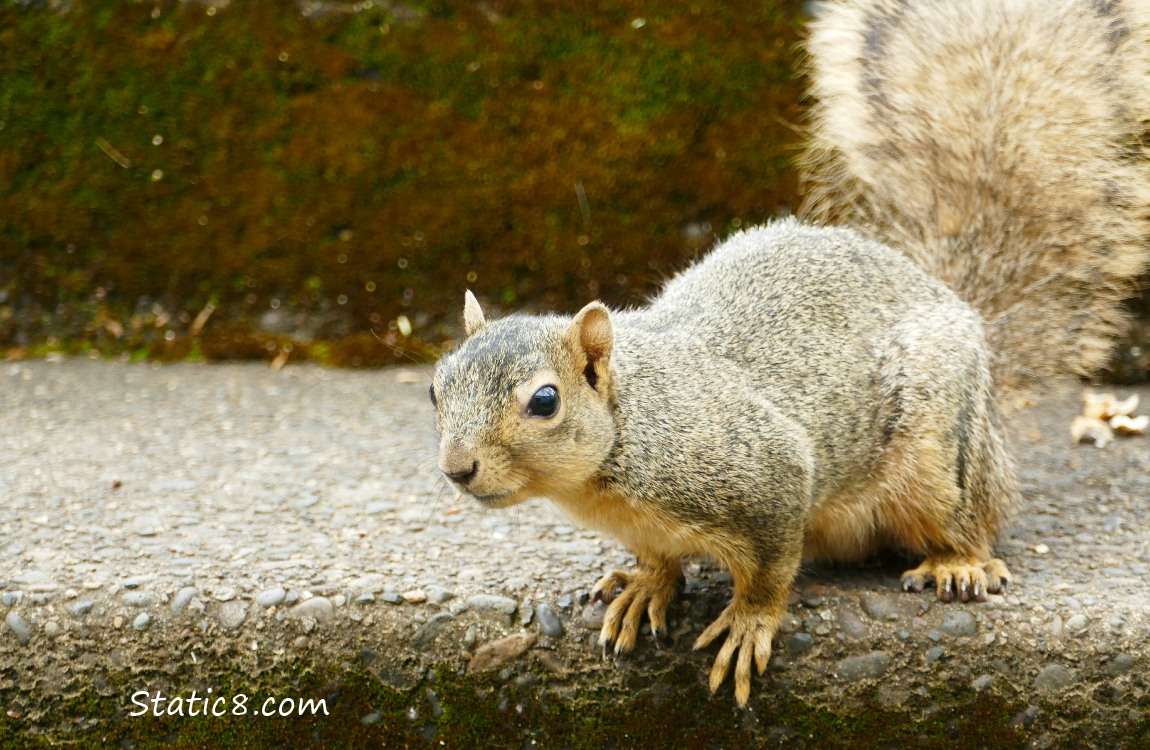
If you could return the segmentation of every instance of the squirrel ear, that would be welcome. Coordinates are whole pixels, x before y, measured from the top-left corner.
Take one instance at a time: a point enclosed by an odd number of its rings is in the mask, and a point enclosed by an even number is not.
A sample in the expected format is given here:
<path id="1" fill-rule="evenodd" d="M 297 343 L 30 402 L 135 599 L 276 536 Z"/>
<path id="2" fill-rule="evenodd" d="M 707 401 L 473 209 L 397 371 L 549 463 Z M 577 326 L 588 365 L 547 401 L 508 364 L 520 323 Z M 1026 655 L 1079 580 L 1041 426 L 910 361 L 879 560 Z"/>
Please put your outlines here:
<path id="1" fill-rule="evenodd" d="M 465 334 L 468 338 L 479 331 L 486 323 L 484 315 L 480 306 L 477 300 L 470 290 L 466 290 L 465 295 L 465 304 L 463 318 Z"/>
<path id="2" fill-rule="evenodd" d="M 602 361 L 607 360 L 611 355 L 614 340 L 613 329 L 608 308 L 600 302 L 596 301 L 588 304 L 575 316 L 565 334 L 565 338 L 573 352 L 581 352 L 586 358 L 588 366 L 595 367 Z"/>

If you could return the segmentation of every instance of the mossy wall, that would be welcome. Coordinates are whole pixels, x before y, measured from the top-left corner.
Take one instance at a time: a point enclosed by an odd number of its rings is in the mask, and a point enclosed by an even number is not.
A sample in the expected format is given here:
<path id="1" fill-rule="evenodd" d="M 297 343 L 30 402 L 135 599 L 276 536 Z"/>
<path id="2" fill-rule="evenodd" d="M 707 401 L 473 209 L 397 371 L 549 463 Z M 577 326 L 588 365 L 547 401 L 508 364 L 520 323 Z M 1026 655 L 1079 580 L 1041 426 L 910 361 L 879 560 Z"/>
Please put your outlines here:
<path id="1" fill-rule="evenodd" d="M 282 351 L 286 341 L 334 361 L 365 364 L 394 356 L 371 332 L 398 346 L 442 342 L 469 286 L 492 306 L 572 310 L 594 297 L 619 306 L 638 302 L 667 276 L 732 228 L 793 209 L 797 185 L 791 163 L 800 135 L 802 83 L 794 72 L 802 14 L 799 0 L 749 2 L 505 0 L 430 2 L 117 1 L 75 0 L 71 2 L 0 2 L 0 312 L 0 347 L 89 346 L 104 350 L 221 357 Z"/>

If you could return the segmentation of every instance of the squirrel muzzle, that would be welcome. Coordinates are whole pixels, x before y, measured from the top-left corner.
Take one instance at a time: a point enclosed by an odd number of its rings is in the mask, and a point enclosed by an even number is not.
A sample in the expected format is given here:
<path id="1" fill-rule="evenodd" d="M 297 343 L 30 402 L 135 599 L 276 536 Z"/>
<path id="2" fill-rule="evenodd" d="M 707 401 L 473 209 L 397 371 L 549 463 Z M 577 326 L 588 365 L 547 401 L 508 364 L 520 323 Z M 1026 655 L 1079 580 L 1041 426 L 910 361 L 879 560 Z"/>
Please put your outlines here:
<path id="1" fill-rule="evenodd" d="M 522 501 L 521 487 L 502 481 L 498 467 L 502 462 L 490 452 L 470 447 L 462 440 L 447 433 L 441 440 L 437 467 L 459 492 L 470 496 L 486 507 L 493 508 L 508 507 Z"/>

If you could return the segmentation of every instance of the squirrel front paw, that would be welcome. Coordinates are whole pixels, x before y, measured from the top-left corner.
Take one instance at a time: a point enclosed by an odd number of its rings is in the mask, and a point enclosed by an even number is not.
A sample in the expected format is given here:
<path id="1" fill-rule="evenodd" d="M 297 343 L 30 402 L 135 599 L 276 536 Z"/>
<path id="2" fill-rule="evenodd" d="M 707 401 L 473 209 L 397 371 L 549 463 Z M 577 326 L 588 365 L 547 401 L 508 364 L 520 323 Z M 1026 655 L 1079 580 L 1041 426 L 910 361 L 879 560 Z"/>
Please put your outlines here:
<path id="1" fill-rule="evenodd" d="M 609 603 L 599 637 L 599 643 L 605 651 L 612 647 L 616 654 L 628 652 L 633 648 L 644 611 L 649 619 L 653 636 L 657 639 L 667 632 L 666 611 L 675 594 L 681 578 L 681 569 L 675 566 L 641 568 L 631 573 L 612 571 L 599 580 L 591 592 L 593 600 Z"/>
<path id="2" fill-rule="evenodd" d="M 768 664 L 772 651 L 771 642 L 780 622 L 780 616 L 761 608 L 757 608 L 737 600 L 729 605 L 712 624 L 707 627 L 693 645 L 696 650 L 706 647 L 724 632 L 728 633 L 726 640 L 717 655 L 710 674 L 709 682 L 712 695 L 725 680 L 734 652 L 738 650 L 738 658 L 734 670 L 735 694 L 739 707 L 744 707 L 749 699 L 751 682 L 751 661 L 761 675 Z"/>

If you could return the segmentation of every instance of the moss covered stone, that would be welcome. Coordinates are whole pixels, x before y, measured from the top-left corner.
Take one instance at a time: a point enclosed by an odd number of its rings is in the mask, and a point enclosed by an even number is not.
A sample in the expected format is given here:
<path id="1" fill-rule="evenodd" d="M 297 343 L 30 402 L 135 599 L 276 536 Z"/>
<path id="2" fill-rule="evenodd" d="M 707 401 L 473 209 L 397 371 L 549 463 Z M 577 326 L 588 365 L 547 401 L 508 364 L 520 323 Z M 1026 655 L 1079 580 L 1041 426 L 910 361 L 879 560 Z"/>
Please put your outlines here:
<path id="1" fill-rule="evenodd" d="M 798 137 L 802 85 L 793 72 L 802 11 L 800 2 L 495 2 L 327 3 L 92 0 L 80 3 L 4 3 L 0 10 L 0 347 L 82 347 L 174 357 L 277 356 L 285 342 L 329 344 L 290 353 L 347 364 L 393 361 L 392 346 L 443 341 L 467 285 L 494 305 L 572 308 L 595 296 L 616 304 L 634 303 L 712 241 L 742 223 L 759 222 L 792 207 L 796 185 L 790 163 Z"/>

